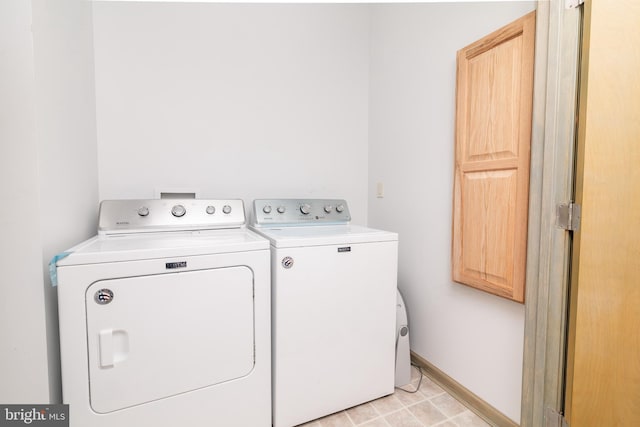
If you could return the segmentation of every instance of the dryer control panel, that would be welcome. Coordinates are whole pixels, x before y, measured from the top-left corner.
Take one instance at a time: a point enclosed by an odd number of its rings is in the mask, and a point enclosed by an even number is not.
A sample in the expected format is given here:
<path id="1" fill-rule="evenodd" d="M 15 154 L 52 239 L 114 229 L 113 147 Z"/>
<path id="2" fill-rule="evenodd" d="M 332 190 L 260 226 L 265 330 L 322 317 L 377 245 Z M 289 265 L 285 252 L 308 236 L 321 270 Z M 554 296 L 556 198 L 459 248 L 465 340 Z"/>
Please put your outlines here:
<path id="1" fill-rule="evenodd" d="M 245 225 L 245 215 L 243 201 L 238 199 L 213 200 L 209 199 L 149 199 L 145 200 L 105 200 L 100 203 L 98 234 L 117 234 L 143 232 L 182 231 L 204 230 L 230 228 L 238 228 Z"/>
<path id="2" fill-rule="evenodd" d="M 252 225 L 256 227 L 273 226 L 296 226 L 342 224 L 347 224 L 351 219 L 347 203 L 342 199 L 258 199 L 253 201 L 253 221 Z"/>

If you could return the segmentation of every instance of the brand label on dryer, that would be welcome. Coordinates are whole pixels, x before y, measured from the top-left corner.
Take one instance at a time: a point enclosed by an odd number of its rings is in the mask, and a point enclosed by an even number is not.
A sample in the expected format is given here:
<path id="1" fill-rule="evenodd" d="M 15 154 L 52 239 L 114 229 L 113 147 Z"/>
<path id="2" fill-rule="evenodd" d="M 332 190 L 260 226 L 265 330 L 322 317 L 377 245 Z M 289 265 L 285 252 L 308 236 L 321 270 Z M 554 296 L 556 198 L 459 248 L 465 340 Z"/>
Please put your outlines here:
<path id="1" fill-rule="evenodd" d="M 178 262 L 170 262 L 165 264 L 167 269 L 186 268 L 187 266 L 187 262 L 185 261 L 182 261 Z"/>
<path id="2" fill-rule="evenodd" d="M 103 288 L 105 289 L 100 289 L 95 293 L 94 298 L 95 302 L 101 305 L 105 305 L 110 303 L 113 300 L 114 294 L 110 289 Z"/>
<path id="3" fill-rule="evenodd" d="M 338 250 L 339 253 L 346 252 L 351 252 L 351 247 L 339 247 Z"/>

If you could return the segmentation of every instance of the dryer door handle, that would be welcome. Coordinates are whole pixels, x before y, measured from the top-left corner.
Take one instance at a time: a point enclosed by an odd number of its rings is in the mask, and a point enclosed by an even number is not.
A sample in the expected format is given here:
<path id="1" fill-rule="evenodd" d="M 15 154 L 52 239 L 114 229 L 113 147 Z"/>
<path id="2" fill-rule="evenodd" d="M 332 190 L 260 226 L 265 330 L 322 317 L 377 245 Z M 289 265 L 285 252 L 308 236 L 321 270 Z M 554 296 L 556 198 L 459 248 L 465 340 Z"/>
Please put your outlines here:
<path id="1" fill-rule="evenodd" d="M 127 359 L 129 348 L 127 331 L 122 330 L 104 329 L 99 332 L 99 344 L 100 366 L 102 368 L 107 368 L 114 367 L 118 363 Z"/>
<path id="2" fill-rule="evenodd" d="M 113 329 L 107 329 L 99 331 L 99 341 L 100 367 L 104 368 L 108 367 L 112 367 L 114 364 L 113 337 Z"/>

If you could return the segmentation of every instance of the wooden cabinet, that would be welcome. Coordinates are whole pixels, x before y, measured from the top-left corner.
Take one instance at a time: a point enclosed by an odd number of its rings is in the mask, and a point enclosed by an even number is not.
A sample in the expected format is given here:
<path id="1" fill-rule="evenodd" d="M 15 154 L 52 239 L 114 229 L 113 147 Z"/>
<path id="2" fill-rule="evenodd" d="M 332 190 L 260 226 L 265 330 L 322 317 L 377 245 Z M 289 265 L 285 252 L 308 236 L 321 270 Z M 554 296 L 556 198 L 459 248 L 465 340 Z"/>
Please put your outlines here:
<path id="1" fill-rule="evenodd" d="M 535 11 L 458 51 L 457 60 L 456 144 L 454 189 L 452 260 L 453 280 L 519 302 L 524 302 L 528 205 L 529 170 L 534 56 Z"/>

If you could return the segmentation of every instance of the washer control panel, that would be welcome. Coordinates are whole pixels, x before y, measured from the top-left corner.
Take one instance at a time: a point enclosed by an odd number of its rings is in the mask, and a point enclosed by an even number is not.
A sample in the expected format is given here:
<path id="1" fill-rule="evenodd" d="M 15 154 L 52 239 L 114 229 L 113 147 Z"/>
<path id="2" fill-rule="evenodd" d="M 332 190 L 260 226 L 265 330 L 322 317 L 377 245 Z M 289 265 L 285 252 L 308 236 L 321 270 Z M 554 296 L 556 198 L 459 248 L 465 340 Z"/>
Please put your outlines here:
<path id="1" fill-rule="evenodd" d="M 231 228 L 238 228 L 245 225 L 245 216 L 243 200 L 236 199 L 222 200 L 196 199 L 148 199 L 144 200 L 106 200 L 101 202 L 99 216 L 99 234 L 117 234 L 156 231 L 186 231 Z"/>
<path id="2" fill-rule="evenodd" d="M 341 199 L 256 199 L 253 203 L 253 225 L 257 227 L 266 226 L 290 226 L 313 225 L 345 224 L 349 222 L 351 218 L 346 201 Z"/>

